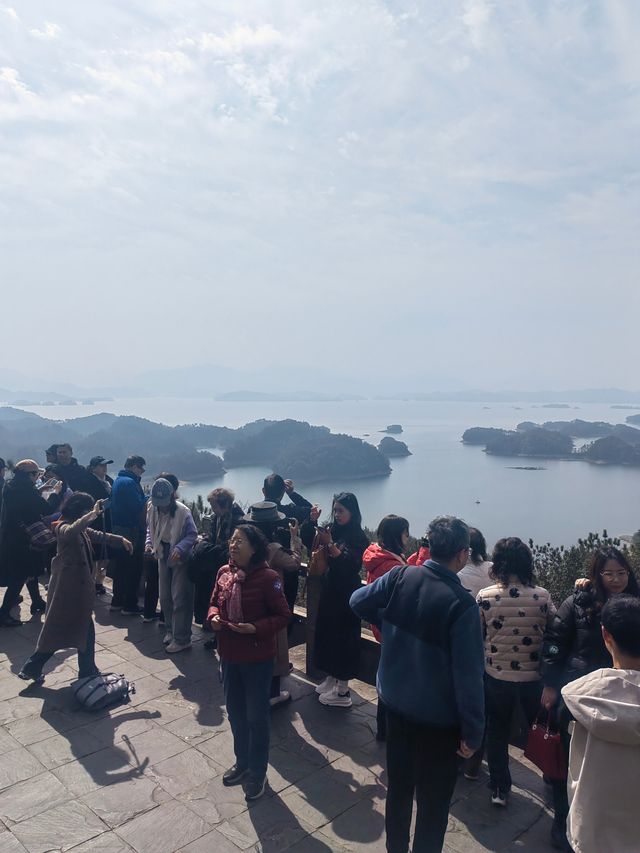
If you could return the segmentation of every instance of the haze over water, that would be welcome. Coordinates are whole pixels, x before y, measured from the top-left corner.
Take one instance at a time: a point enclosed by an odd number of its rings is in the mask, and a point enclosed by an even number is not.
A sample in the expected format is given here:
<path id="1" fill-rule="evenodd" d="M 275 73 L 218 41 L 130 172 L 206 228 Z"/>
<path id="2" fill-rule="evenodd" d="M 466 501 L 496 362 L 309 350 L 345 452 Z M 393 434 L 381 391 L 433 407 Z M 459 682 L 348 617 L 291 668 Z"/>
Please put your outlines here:
<path id="1" fill-rule="evenodd" d="M 623 423 L 630 411 L 611 408 L 610 404 L 586 405 L 570 409 L 549 408 L 528 404 L 377 401 L 306 403 L 222 403 L 205 399 L 148 398 L 122 399 L 90 406 L 23 407 L 49 418 L 72 418 L 100 411 L 135 415 L 171 425 L 198 422 L 235 427 L 259 418 L 304 420 L 378 444 L 386 425 L 399 422 L 405 428 L 402 437 L 414 455 L 390 461 L 393 469 L 389 477 L 355 481 L 339 480 L 295 485 L 304 496 L 321 506 L 327 515 L 333 493 L 347 489 L 357 493 L 366 525 L 374 528 L 383 515 L 392 512 L 408 517 L 413 535 L 421 535 L 428 520 L 438 513 L 455 513 L 481 529 L 491 544 L 504 534 L 556 544 L 570 544 L 589 532 L 607 529 L 610 534 L 634 533 L 640 526 L 640 470 L 629 467 L 592 465 L 585 462 L 519 459 L 489 456 L 479 447 L 461 444 L 462 431 L 471 426 L 515 427 L 521 421 L 569 420 L 576 418 Z M 181 485 L 182 497 L 190 498 L 223 484 L 233 489 L 243 506 L 260 499 L 261 480 L 269 470 L 258 466 L 230 470 L 223 479 L 195 481 Z M 547 470 L 529 471 L 512 469 L 516 466 L 542 466 Z M 132 447 L 130 451 L 144 454 L 144 448 Z"/>

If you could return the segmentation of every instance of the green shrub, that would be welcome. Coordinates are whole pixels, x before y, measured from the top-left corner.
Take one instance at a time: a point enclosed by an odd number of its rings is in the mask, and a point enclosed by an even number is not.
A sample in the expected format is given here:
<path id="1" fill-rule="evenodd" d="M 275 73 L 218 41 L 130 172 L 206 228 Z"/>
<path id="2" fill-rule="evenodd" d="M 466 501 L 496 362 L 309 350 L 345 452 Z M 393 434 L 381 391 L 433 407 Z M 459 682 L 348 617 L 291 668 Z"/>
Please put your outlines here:
<path id="1" fill-rule="evenodd" d="M 605 529 L 602 534 L 590 533 L 583 539 L 579 539 L 578 543 L 569 547 L 561 546 L 553 546 L 549 543 L 540 545 L 528 540 L 533 554 L 537 583 L 549 591 L 557 607 L 572 593 L 576 579 L 587 576 L 593 552 L 601 548 L 615 547 L 624 552 L 637 573 L 640 569 L 640 549 L 634 542 L 630 546 L 616 538 L 609 537 Z"/>

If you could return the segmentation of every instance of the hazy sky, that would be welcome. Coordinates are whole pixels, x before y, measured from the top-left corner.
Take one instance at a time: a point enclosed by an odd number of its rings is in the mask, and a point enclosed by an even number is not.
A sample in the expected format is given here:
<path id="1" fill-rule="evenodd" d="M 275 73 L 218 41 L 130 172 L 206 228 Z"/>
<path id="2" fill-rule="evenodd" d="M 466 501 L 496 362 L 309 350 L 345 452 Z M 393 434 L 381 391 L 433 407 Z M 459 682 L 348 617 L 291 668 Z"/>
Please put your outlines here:
<path id="1" fill-rule="evenodd" d="M 563 0 L 384 2 L 377 0 L 244 0 L 240 3 L 162 0 L 39 0 L 5 5 L 0 1 L 0 273 L 3 283 L 2 364 L 50 378 L 118 384 L 141 370 L 194 363 L 308 365 L 325 374 L 385 376 L 402 388 L 640 386 L 637 368 L 640 249 L 640 2 Z"/>

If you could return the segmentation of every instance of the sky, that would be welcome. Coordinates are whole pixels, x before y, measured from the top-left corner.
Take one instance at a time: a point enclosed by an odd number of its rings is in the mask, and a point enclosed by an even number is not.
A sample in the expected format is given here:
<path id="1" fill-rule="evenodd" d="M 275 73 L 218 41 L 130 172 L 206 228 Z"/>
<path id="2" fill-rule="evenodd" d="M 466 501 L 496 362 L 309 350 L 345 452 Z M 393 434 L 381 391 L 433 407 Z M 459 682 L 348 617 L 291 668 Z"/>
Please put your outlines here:
<path id="1" fill-rule="evenodd" d="M 377 0 L 245 0 L 241 3 L 155 0 L 30 1 L 6 5 L 0 0 L 0 269 L 3 313 L 1 366 L 57 381 L 117 385 L 144 371 L 206 364 L 285 371 L 294 366 L 320 392 L 337 380 L 398 389 L 640 387 L 637 371 L 640 247 L 640 3 L 563 0 L 384 2 Z"/>

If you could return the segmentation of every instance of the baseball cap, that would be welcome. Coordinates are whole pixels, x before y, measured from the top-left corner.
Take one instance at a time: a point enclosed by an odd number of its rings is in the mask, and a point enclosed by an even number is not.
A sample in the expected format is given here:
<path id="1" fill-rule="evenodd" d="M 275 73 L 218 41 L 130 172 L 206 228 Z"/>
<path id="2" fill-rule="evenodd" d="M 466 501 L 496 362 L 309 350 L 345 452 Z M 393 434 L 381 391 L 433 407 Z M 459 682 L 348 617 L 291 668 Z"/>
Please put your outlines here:
<path id="1" fill-rule="evenodd" d="M 89 463 L 89 467 L 93 467 L 101 465 L 106 465 L 113 464 L 113 460 L 108 460 L 104 458 L 106 457 L 100 456 L 95 456 L 90 459 Z"/>
<path id="2" fill-rule="evenodd" d="M 153 506 L 157 508 L 170 506 L 169 505 L 174 494 L 173 485 L 167 480 L 163 478 L 159 478 L 154 483 L 151 492 L 151 501 Z"/>

